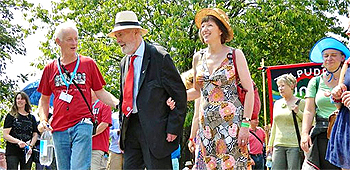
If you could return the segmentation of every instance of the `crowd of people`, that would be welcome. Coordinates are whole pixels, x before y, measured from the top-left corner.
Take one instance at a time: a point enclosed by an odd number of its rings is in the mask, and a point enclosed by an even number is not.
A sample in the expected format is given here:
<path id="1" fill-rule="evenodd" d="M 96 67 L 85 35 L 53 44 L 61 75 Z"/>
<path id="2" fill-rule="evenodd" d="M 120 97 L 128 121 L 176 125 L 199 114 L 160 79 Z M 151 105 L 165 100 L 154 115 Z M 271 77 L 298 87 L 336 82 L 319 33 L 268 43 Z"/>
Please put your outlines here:
<path id="1" fill-rule="evenodd" d="M 253 85 L 245 56 L 242 50 L 225 45 L 233 39 L 233 31 L 225 12 L 217 8 L 204 8 L 197 12 L 194 23 L 198 27 L 200 40 L 207 46 L 194 54 L 193 58 L 192 69 L 180 76 L 169 54 L 164 47 L 144 41 L 143 36 L 148 33 L 147 29 L 142 28 L 135 13 L 131 11 L 124 11 L 117 13 L 113 30 L 107 36 L 115 38 L 125 56 L 120 63 L 120 95 L 119 100 L 103 88 L 106 84 L 94 60 L 77 53 L 78 41 L 78 30 L 73 22 L 66 22 L 56 26 L 55 41 L 60 49 L 60 57 L 45 66 L 38 90 L 42 94 L 38 106 L 40 123 L 33 117 L 28 95 L 23 92 L 16 93 L 12 108 L 4 121 L 4 138 L 6 142 L 6 152 L 0 149 L 0 168 L 15 169 L 31 169 L 33 158 L 24 156 L 32 154 L 39 135 L 44 131 L 52 131 L 55 152 L 55 160 L 51 169 L 73 169 L 173 169 L 174 165 L 172 160 L 181 140 L 187 105 L 187 101 L 195 100 L 194 113 L 190 136 L 187 149 L 194 154 L 194 163 L 186 161 L 187 169 L 264 169 L 267 155 L 272 154 L 272 169 L 350 169 L 350 146 L 349 142 L 350 128 L 349 108 L 350 102 L 350 74 L 348 70 L 350 51 L 344 44 L 333 38 L 323 38 L 315 44 L 310 53 L 310 61 L 323 64 L 326 71 L 319 76 L 312 78 L 308 85 L 305 100 L 292 95 L 297 85 L 296 78 L 290 74 L 284 74 L 275 79 L 282 98 L 274 102 L 273 122 L 269 133 L 259 126 L 259 117 L 251 119 L 254 96 Z M 328 118 L 336 109 L 338 113 L 329 139 L 327 138 Z M 237 91 L 239 82 L 245 90 L 244 102 L 240 101 Z M 49 117 L 50 97 L 54 93 L 53 112 Z M 118 109 L 118 113 L 112 113 L 112 109 Z M 237 82 L 236 76 L 243 77 Z"/>

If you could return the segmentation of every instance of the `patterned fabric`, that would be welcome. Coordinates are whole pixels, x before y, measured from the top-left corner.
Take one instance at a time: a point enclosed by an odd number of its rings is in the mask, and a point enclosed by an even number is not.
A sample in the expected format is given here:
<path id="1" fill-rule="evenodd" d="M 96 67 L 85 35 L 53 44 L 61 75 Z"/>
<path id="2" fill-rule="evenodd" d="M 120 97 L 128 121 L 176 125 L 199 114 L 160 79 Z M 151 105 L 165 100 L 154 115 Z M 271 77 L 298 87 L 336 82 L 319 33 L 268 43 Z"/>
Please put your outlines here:
<path id="1" fill-rule="evenodd" d="M 326 160 L 327 160 L 334 165 L 345 169 L 350 169 L 350 116 L 350 112 L 348 108 L 343 105 L 340 111 L 337 116 L 335 123 L 334 123 L 330 138 L 328 144 L 328 146 L 326 154 Z M 345 75 L 344 83 L 347 87 L 347 90 L 349 90 L 350 84 L 350 68 L 348 68 Z"/>
<path id="2" fill-rule="evenodd" d="M 202 60 L 203 62 L 199 64 L 197 69 L 198 75 L 203 74 L 204 78 L 203 88 L 201 90 L 202 97 L 200 111 L 199 136 L 200 150 L 198 158 L 203 157 L 206 169 L 247 169 L 247 162 L 248 152 L 246 148 L 242 150 L 238 147 L 237 138 L 243 115 L 243 107 L 238 98 L 235 83 L 235 73 L 232 60 L 226 59 L 221 63 L 220 67 L 213 71 L 212 75 L 209 74 L 205 59 Z"/>

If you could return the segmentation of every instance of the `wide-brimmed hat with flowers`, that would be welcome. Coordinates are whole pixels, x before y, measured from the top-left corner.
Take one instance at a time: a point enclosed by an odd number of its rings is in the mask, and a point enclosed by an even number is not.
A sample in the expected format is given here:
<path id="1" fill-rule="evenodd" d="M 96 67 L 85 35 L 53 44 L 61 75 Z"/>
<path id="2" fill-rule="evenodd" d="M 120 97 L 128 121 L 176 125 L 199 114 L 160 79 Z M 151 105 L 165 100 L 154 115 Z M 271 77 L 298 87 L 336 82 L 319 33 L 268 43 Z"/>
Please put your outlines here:
<path id="1" fill-rule="evenodd" d="M 201 28 L 201 23 L 203 18 L 210 15 L 215 17 L 222 22 L 228 31 L 229 36 L 228 37 L 226 41 L 227 42 L 231 41 L 233 38 L 233 31 L 230 25 L 228 16 L 227 15 L 223 10 L 216 8 L 205 8 L 197 12 L 197 13 L 195 17 L 195 23 L 197 27 L 197 28 Z"/>
<path id="2" fill-rule="evenodd" d="M 133 28 L 137 28 L 141 29 L 142 36 L 146 34 L 147 34 L 148 30 L 142 28 L 135 13 L 132 11 L 122 11 L 116 14 L 115 25 L 113 29 L 113 30 L 107 35 L 111 37 L 115 37 L 115 32 L 120 30 Z"/>
<path id="3" fill-rule="evenodd" d="M 345 56 L 345 61 L 350 55 L 350 51 L 343 43 L 336 39 L 332 37 L 324 37 L 315 43 L 315 44 L 311 50 L 309 56 L 311 62 L 318 63 L 323 63 L 323 51 L 329 49 L 334 49 L 342 52 Z"/>

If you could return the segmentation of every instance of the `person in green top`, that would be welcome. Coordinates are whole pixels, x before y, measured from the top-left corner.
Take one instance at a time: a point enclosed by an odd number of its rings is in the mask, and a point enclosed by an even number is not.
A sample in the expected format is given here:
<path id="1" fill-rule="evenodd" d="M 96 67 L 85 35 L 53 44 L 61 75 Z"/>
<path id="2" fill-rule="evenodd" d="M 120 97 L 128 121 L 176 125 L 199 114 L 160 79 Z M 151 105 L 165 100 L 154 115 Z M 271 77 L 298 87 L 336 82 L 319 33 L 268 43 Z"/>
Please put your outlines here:
<path id="1" fill-rule="evenodd" d="M 303 110 L 305 105 L 304 100 L 298 98 L 293 95 L 294 88 L 296 87 L 296 78 L 291 74 L 283 74 L 277 78 L 278 89 L 282 98 L 278 100 L 274 103 L 273 116 L 273 121 L 271 130 L 271 134 L 268 145 L 269 149 L 266 154 L 272 152 L 272 169 L 300 169 L 301 162 L 300 151 L 296 132 L 293 120 L 292 109 L 296 114 L 296 116 L 299 127 L 300 130 L 301 126 Z"/>
<path id="2" fill-rule="evenodd" d="M 303 168 L 322 169 L 340 169 L 325 160 L 326 151 L 328 143 L 327 135 L 328 119 L 330 114 L 337 109 L 330 99 L 329 95 L 332 90 L 338 84 L 339 76 L 340 78 L 341 67 L 345 60 L 345 55 L 329 45 L 334 44 L 333 38 L 324 38 L 318 41 L 311 50 L 310 55 L 310 61 L 318 63 L 323 63 L 323 67 L 327 70 L 319 76 L 313 78 L 309 81 L 305 97 L 305 108 L 303 116 L 301 142 L 301 148 L 306 154 L 306 160 L 303 165 Z M 310 132 L 314 118 L 316 116 L 316 123 Z"/>

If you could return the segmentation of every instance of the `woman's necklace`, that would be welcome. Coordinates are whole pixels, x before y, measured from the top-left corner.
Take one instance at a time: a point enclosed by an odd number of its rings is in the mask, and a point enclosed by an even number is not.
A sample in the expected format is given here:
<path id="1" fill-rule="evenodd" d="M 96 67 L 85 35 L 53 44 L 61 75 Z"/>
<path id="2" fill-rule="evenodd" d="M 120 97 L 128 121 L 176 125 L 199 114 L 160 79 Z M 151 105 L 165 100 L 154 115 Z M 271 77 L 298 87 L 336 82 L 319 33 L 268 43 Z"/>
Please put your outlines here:
<path id="1" fill-rule="evenodd" d="M 294 100 L 297 98 L 294 96 L 293 96 L 287 100 L 284 98 L 284 103 L 282 103 L 282 108 L 286 108 L 287 106 L 290 107 L 294 104 Z"/>
<path id="2" fill-rule="evenodd" d="M 326 68 L 326 76 L 332 75 L 331 76 L 327 82 L 331 82 L 334 77 L 334 80 L 337 80 L 337 78 L 335 78 L 334 73 L 335 73 L 340 69 L 341 65 L 339 65 L 339 66 L 336 70 L 332 72 L 330 71 Z"/>

